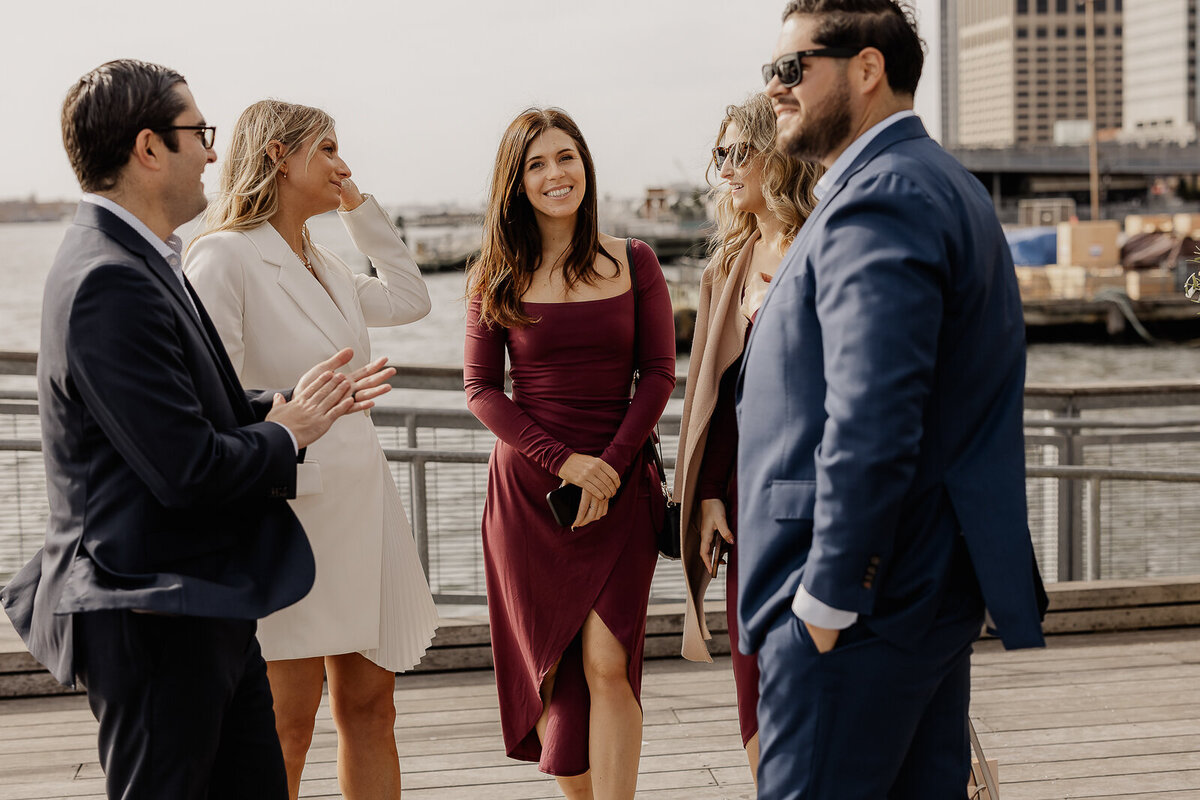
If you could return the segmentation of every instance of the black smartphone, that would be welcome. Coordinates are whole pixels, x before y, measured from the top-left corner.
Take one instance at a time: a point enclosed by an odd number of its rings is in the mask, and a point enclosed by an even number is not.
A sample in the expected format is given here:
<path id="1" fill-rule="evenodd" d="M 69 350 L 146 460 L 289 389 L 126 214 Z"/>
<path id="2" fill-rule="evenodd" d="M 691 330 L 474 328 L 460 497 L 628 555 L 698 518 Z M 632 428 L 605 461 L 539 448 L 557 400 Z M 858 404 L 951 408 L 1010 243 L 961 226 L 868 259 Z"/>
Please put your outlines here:
<path id="1" fill-rule="evenodd" d="M 580 503 L 582 498 L 582 488 L 576 485 L 568 483 L 547 493 L 546 498 L 556 523 L 563 527 L 570 527 L 577 517 Z"/>
<path id="2" fill-rule="evenodd" d="M 714 536 L 715 540 L 712 548 L 710 561 L 711 565 L 710 572 L 710 577 L 716 578 L 722 557 L 728 545 L 720 534 L 714 531 Z"/>

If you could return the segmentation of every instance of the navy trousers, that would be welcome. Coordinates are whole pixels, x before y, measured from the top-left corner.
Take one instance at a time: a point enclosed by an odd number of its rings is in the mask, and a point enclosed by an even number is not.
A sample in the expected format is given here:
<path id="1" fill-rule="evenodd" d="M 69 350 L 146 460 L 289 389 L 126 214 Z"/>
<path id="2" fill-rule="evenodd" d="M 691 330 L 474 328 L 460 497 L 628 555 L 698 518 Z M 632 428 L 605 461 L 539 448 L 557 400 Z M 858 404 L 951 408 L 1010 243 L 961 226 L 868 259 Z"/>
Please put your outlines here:
<path id="1" fill-rule="evenodd" d="M 953 580 L 935 624 L 922 638 L 901 648 L 875 635 L 860 621 L 842 633 L 834 650 L 819 655 L 803 623 L 787 610 L 769 631 L 760 650 L 760 733 L 759 800 L 963 800 L 970 769 L 968 718 L 971 646 L 981 629 L 985 612 L 968 562 L 965 576 Z"/>
<path id="2" fill-rule="evenodd" d="M 99 748 L 109 800 L 288 800 L 286 772 L 276 732 L 271 692 L 252 621 L 144 614 L 121 610 L 75 614 L 74 631 L 77 676 L 86 689 L 90 706 L 100 725 Z"/>

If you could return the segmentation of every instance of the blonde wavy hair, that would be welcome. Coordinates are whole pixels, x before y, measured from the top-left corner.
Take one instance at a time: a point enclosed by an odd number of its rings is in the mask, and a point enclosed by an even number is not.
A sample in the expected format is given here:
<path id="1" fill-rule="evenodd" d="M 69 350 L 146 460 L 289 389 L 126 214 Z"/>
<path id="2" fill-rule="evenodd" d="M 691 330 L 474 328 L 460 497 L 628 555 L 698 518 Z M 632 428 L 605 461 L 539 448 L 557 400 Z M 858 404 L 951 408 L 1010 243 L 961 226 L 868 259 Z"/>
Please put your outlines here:
<path id="1" fill-rule="evenodd" d="M 789 246 L 817 203 L 812 189 L 825 170 L 821 165 L 791 159 L 775 147 L 776 118 L 769 98 L 762 92 L 750 96 L 743 104 L 727 106 L 716 140 L 717 147 L 721 143 L 731 122 L 736 122 L 744 138 L 754 148 L 750 159 L 759 161 L 762 177 L 761 182 L 768 211 L 781 220 L 784 227 L 784 246 Z M 723 276 L 728 275 L 737 257 L 757 230 L 757 219 L 752 213 L 736 210 L 727 184 L 713 182 L 711 175 L 715 162 L 710 161 L 706 176 L 715 208 L 716 228 L 709 238 L 708 251 Z"/>
<path id="2" fill-rule="evenodd" d="M 210 204 L 205 215 L 205 234 L 221 231 L 243 231 L 257 227 L 268 220 L 278 211 L 279 203 L 277 183 L 283 156 L 273 159 L 268 151 L 272 141 L 281 142 L 284 157 L 311 138 L 312 142 L 306 156 L 306 164 L 316 154 L 319 143 L 334 132 L 335 121 L 325 112 L 317 108 L 270 99 L 256 102 L 244 110 L 235 124 L 231 143 L 220 172 L 219 197 Z M 304 238 L 309 239 L 305 225 Z"/>

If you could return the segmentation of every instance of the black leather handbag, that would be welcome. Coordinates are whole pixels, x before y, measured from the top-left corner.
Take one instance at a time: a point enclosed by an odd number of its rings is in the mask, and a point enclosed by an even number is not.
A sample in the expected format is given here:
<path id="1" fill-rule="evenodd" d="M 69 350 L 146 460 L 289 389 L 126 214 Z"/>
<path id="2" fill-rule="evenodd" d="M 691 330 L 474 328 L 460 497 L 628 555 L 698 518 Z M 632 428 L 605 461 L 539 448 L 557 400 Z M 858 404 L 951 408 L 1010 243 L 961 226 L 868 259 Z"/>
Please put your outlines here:
<path id="1" fill-rule="evenodd" d="M 654 525 L 656 545 L 660 556 L 677 561 L 681 556 L 680 515 L 679 505 L 671 496 L 661 450 L 657 423 L 644 447 L 644 458 L 655 470 L 657 476 L 651 491 L 651 520 Z M 638 349 L 638 286 L 631 239 L 627 239 L 626 250 L 634 302 L 634 343 L 635 365 L 632 384 L 635 390 L 639 377 L 636 361 Z"/>
<path id="2" fill-rule="evenodd" d="M 657 548 L 661 556 L 668 559 L 677 560 L 681 558 L 681 530 L 680 506 L 671 496 L 661 453 L 661 448 L 656 425 L 656 429 L 646 443 L 647 457 L 653 465 L 659 477 L 658 490 L 652 489 L 652 495 L 661 495 L 661 501 L 658 496 L 652 496 L 652 503 L 663 503 L 662 518 L 661 524 L 657 523 L 657 514 L 652 514 L 652 518 L 655 522 L 655 535 Z"/>

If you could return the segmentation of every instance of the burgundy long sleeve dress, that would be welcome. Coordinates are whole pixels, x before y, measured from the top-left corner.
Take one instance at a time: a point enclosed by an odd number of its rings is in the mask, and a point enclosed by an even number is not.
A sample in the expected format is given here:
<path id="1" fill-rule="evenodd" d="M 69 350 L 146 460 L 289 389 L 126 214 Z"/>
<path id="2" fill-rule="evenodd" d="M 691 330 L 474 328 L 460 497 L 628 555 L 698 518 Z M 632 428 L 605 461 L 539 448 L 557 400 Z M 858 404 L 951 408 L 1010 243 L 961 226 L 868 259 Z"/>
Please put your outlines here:
<path id="1" fill-rule="evenodd" d="M 647 244 L 634 240 L 632 268 L 637 269 L 638 353 L 634 354 L 634 301 L 632 290 L 611 298 L 567 303 L 524 303 L 525 310 L 539 321 L 525 328 L 488 327 L 480 322 L 478 297 L 473 299 L 468 310 L 464 376 L 469 409 L 499 438 L 491 456 L 482 528 L 489 615 L 503 736 L 509 757 L 538 762 L 543 772 L 564 777 L 588 771 L 588 725 L 590 701 L 581 661 L 581 626 L 593 608 L 629 654 L 629 682 L 639 703 L 648 594 L 657 556 L 651 520 L 651 468 L 643 456 L 644 445 L 674 388 L 674 335 L 671 302 L 657 258 Z M 621 490 L 603 518 L 575 531 L 556 525 L 544 496 L 562 483 L 555 474 L 574 451 L 600 457 L 621 475 Z M 560 658 L 544 744 L 534 729 L 543 708 L 539 691 L 546 674 Z M 505 350 L 511 363 L 512 398 L 503 394 Z M 632 402 L 628 393 L 635 364 L 641 375 Z"/>
<path id="2" fill-rule="evenodd" d="M 708 437 L 699 472 L 696 492 L 698 500 L 719 499 L 725 504 L 727 520 L 736 542 L 728 548 L 728 561 L 726 571 L 726 607 L 741 736 L 744 746 L 758 731 L 757 707 L 759 698 L 758 684 L 759 674 L 757 655 L 743 655 L 738 648 L 737 599 L 738 587 L 737 554 L 737 488 L 736 467 L 738 440 L 736 409 L 736 384 L 742 361 L 740 356 L 724 373 L 720 382 L 718 399 L 711 418 Z M 745 332 L 748 340 L 750 329 Z"/>

